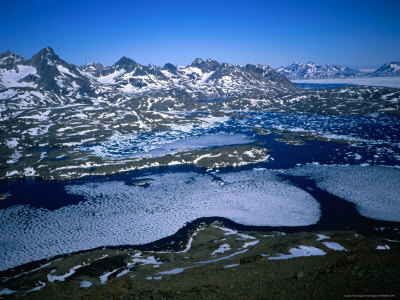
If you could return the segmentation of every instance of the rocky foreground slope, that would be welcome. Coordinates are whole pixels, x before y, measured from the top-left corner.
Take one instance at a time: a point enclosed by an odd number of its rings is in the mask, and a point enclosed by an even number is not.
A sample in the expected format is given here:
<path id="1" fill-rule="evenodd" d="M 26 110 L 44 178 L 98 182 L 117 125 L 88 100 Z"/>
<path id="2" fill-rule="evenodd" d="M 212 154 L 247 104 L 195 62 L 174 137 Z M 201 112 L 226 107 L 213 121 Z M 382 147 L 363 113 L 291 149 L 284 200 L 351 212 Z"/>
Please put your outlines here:
<path id="1" fill-rule="evenodd" d="M 0 291 L 4 299 L 200 299 L 300 299 L 336 299 L 352 295 L 385 295 L 392 298 L 399 294 L 398 260 L 399 250 L 397 242 L 379 238 L 365 237 L 352 231 L 342 232 L 316 232 L 285 234 L 277 232 L 240 232 L 228 229 L 216 224 L 211 224 L 197 229 L 172 250 L 160 252 L 123 249 L 101 249 L 58 257 L 30 264 L 0 273 Z"/>

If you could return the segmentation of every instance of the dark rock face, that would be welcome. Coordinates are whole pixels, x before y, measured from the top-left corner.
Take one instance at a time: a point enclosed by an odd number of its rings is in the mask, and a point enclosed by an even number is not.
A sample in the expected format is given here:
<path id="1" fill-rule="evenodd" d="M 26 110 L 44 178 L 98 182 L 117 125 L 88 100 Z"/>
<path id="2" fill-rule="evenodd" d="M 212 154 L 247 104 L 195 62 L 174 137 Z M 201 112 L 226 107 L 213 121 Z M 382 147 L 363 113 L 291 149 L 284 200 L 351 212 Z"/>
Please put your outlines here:
<path id="1" fill-rule="evenodd" d="M 0 68 L 3 69 L 10 70 L 14 68 L 18 64 L 24 64 L 25 62 L 25 60 L 20 56 L 13 53 L 9 51 L 6 52 L 0 55 Z"/>
<path id="2" fill-rule="evenodd" d="M 52 92 L 58 95 L 67 95 L 71 92 L 89 93 L 91 89 L 89 79 L 87 78 L 79 72 L 76 66 L 69 64 L 61 59 L 59 57 L 52 48 L 48 47 L 43 49 L 31 58 L 27 63 L 27 65 L 35 67 L 37 71 L 37 76 L 36 81 L 38 88 Z"/>
<path id="3" fill-rule="evenodd" d="M 177 67 L 174 65 L 170 63 L 166 63 L 163 67 L 162 70 L 165 70 L 173 74 L 177 74 Z"/>
<path id="4" fill-rule="evenodd" d="M 192 67 L 196 67 L 200 69 L 204 72 L 211 72 L 216 70 L 220 65 L 217 61 L 212 60 L 209 58 L 205 61 L 199 58 L 198 58 L 194 60 L 190 66 Z"/>

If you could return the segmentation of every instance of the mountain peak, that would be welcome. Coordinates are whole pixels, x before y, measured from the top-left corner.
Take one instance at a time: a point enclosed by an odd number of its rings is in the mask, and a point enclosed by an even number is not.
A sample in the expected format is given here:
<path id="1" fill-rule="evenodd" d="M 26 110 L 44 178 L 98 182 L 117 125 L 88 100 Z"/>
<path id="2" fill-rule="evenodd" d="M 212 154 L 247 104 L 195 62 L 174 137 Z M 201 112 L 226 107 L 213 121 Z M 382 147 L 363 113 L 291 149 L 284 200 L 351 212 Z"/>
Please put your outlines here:
<path id="1" fill-rule="evenodd" d="M 48 46 L 48 47 L 42 49 L 37 53 L 48 57 L 56 57 L 58 58 L 57 54 L 55 53 L 54 49 Z"/>
<path id="2" fill-rule="evenodd" d="M 40 51 L 31 58 L 30 63 L 32 65 L 36 65 L 44 63 L 44 62 L 52 64 L 55 62 L 62 62 L 62 61 L 59 57 L 54 51 L 51 47 L 47 47 L 40 50 Z"/>
<path id="3" fill-rule="evenodd" d="M 150 63 L 149 65 L 148 63 L 148 68 L 151 70 L 159 70 L 160 68 L 160 67 Z"/>
<path id="4" fill-rule="evenodd" d="M 54 49 L 49 46 L 45 47 L 47 48 L 42 49 L 42 51 L 45 51 L 49 53 L 53 53 L 54 55 L 54 52 L 55 54 Z"/>
<path id="5" fill-rule="evenodd" d="M 92 63 L 87 63 L 83 66 L 82 67 L 83 69 L 93 71 L 100 71 L 104 69 L 105 68 L 101 63 L 97 63 L 91 62 Z"/>
<path id="6" fill-rule="evenodd" d="M 192 62 L 191 66 L 200 66 L 204 64 L 205 63 L 203 59 L 199 58 L 197 58 Z"/>
<path id="7" fill-rule="evenodd" d="M 133 60 L 125 56 L 122 57 L 113 65 L 123 67 L 128 67 L 138 65 L 136 64 L 138 63 Z"/>
<path id="8" fill-rule="evenodd" d="M 216 61 L 215 61 L 210 58 L 209 58 L 205 61 L 200 58 L 196 58 L 190 66 L 199 68 L 206 72 L 216 71 L 215 70 L 221 65 Z"/>
<path id="9" fill-rule="evenodd" d="M 0 59 L 4 57 L 11 56 L 15 56 L 15 54 L 14 53 L 10 51 L 6 51 L 6 52 L 0 54 Z"/>
<path id="10" fill-rule="evenodd" d="M 166 63 L 163 67 L 162 69 L 165 70 L 170 71 L 168 72 L 175 73 L 177 71 L 177 67 L 174 65 L 170 63 Z"/>
<path id="11" fill-rule="evenodd" d="M 6 51 L 5 53 L 0 54 L 0 66 L 4 68 L 9 69 L 14 68 L 16 64 L 21 63 L 25 62 L 24 61 L 23 57 L 15 54 L 10 51 Z"/>
<path id="12" fill-rule="evenodd" d="M 12 58 L 17 59 L 15 58 L 22 59 L 22 57 L 10 51 L 6 51 L 6 52 L 0 54 L 0 60 L 4 59 L 8 59 Z"/>

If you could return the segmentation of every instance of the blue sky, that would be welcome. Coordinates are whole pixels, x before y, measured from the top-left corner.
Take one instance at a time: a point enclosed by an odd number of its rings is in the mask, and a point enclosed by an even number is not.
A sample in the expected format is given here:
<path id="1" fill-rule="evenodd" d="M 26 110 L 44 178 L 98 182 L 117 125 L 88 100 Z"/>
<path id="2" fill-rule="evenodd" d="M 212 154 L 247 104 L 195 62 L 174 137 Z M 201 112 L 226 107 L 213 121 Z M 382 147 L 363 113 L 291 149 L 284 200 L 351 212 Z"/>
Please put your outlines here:
<path id="1" fill-rule="evenodd" d="M 122 56 L 127 56 L 140 63 L 162 65 L 167 62 L 179 65 L 188 65 L 197 57 L 214 59 L 235 64 L 260 63 L 273 66 L 288 65 L 295 61 L 313 61 L 320 64 L 330 63 L 361 67 L 378 66 L 388 61 L 400 61 L 400 1 L 373 0 L 317 1 L 255 1 L 251 0 L 209 1 L 161 1 L 141 0 L 133 1 L 13 0 L 1 2 L 0 19 L 0 52 L 11 51 L 28 58 L 45 46 L 51 46 L 65 61 L 79 65 L 93 61 L 109 65 L 114 63 Z"/>

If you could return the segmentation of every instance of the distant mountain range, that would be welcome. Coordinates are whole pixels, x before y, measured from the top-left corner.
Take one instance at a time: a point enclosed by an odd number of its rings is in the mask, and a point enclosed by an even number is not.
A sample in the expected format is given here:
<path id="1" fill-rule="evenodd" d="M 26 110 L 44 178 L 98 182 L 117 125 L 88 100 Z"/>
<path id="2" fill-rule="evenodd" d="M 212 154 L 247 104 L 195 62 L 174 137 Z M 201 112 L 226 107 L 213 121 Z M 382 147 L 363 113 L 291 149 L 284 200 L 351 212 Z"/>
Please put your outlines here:
<path id="1" fill-rule="evenodd" d="M 395 62 L 387 63 L 382 66 L 373 72 L 363 73 L 358 70 L 353 69 L 348 67 L 337 65 L 325 64 L 327 65 L 318 65 L 312 62 L 304 63 L 295 62 L 291 65 L 286 67 L 281 67 L 275 70 L 282 75 L 283 75 L 292 80 L 299 79 L 312 79 L 335 78 L 340 78 L 363 77 L 365 76 L 370 77 L 379 77 L 386 76 L 390 77 L 395 76 L 400 76 L 400 62 Z"/>
<path id="2" fill-rule="evenodd" d="M 177 67 L 169 63 L 165 64 L 162 68 L 154 66 L 144 66 L 127 57 L 123 57 L 111 66 L 104 66 L 98 63 L 90 63 L 83 66 L 77 66 L 68 63 L 61 59 L 51 47 L 43 48 L 28 61 L 10 51 L 0 55 L 0 89 L 19 88 L 29 88 L 51 93 L 61 97 L 73 97 L 79 99 L 89 98 L 104 99 L 118 99 L 122 95 L 148 95 L 155 96 L 159 95 L 172 97 L 204 99 L 216 97 L 229 97 L 246 96 L 257 98 L 287 90 L 295 89 L 294 85 L 285 77 L 268 66 L 262 65 L 255 65 L 237 66 L 227 63 L 222 63 L 209 59 L 205 60 L 195 59 L 192 64 L 185 67 Z"/>
<path id="3" fill-rule="evenodd" d="M 192 109 L 203 110 L 210 106 L 211 102 L 220 109 L 253 109 L 260 106 L 281 110 L 293 109 L 302 111 L 312 109 L 306 103 L 315 101 L 323 92 L 326 99 L 347 99 L 349 95 L 343 95 L 343 90 L 309 91 L 300 90 L 287 78 L 329 78 L 329 76 L 362 76 L 352 69 L 333 65 L 319 66 L 313 63 L 303 64 L 293 64 L 289 67 L 275 70 L 265 65 L 251 65 L 239 66 L 227 63 L 221 63 L 211 59 L 204 60 L 197 58 L 189 66 L 179 67 L 167 62 L 163 67 L 142 65 L 124 56 L 111 66 L 105 66 L 99 63 L 89 63 L 82 66 L 71 64 L 61 59 L 52 48 L 48 47 L 41 50 L 27 61 L 21 56 L 8 51 L 0 55 L 0 121 L 12 118 L 20 110 L 41 107 L 80 105 L 108 105 L 121 107 L 128 103 L 135 106 L 141 113 L 151 110 L 165 111 L 170 110 Z M 366 76 L 399 76 L 399 63 L 389 63 Z M 372 97 L 378 98 L 390 90 L 379 90 Z M 354 94 L 362 93 L 366 95 L 365 90 L 359 89 Z M 373 88 L 366 93 L 375 93 Z"/>
<path id="4" fill-rule="evenodd" d="M 151 65 L 147 66 L 142 65 L 127 57 L 123 57 L 111 66 L 104 66 L 99 63 L 89 63 L 83 66 L 78 66 L 68 63 L 60 58 L 52 48 L 48 47 L 41 50 L 30 59 L 26 61 L 23 57 L 8 51 L 0 55 L 0 90 L 15 89 L 7 94 L 10 98 L 20 97 L 27 89 L 40 91 L 41 95 L 32 93 L 27 98 L 45 102 L 60 101 L 59 97 L 73 98 L 82 100 L 95 98 L 99 101 L 116 101 L 127 96 L 156 96 L 186 99 L 208 99 L 215 98 L 248 97 L 258 99 L 277 95 L 283 92 L 296 89 L 289 79 L 334 78 L 342 78 L 366 76 L 400 76 L 400 63 L 396 62 L 388 63 L 371 73 L 364 74 L 357 70 L 337 65 L 318 65 L 314 63 L 294 63 L 287 67 L 282 67 L 275 70 L 265 65 L 253 65 L 237 66 L 227 63 L 221 63 L 210 59 L 204 60 L 197 58 L 189 65 L 185 67 L 178 67 L 169 63 L 165 64 L 162 68 Z"/>

